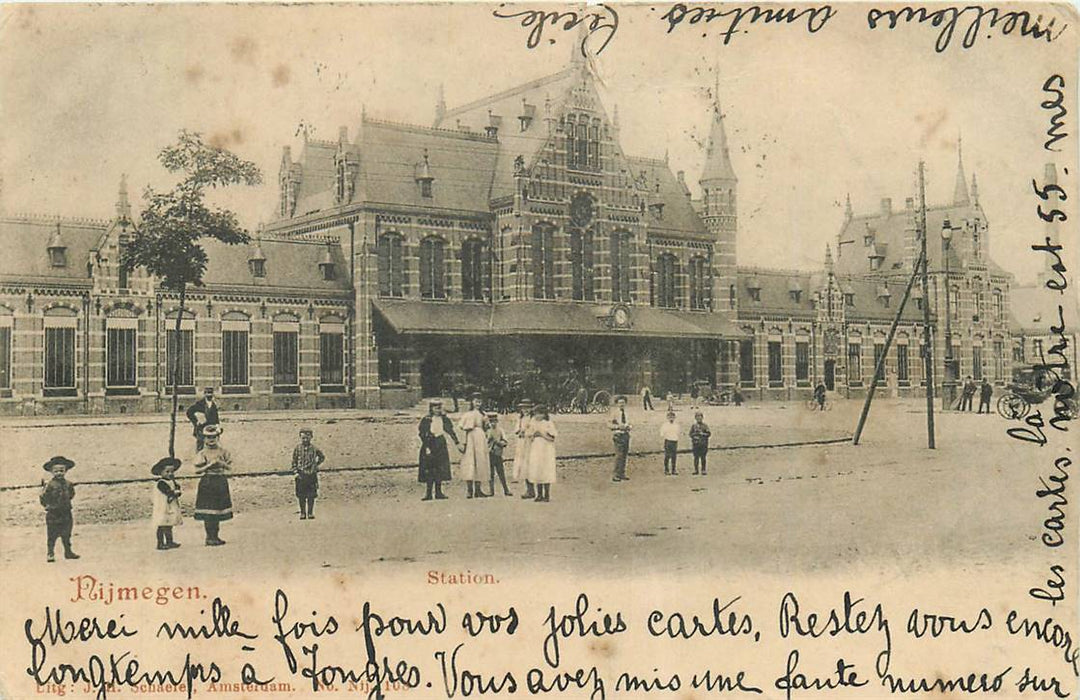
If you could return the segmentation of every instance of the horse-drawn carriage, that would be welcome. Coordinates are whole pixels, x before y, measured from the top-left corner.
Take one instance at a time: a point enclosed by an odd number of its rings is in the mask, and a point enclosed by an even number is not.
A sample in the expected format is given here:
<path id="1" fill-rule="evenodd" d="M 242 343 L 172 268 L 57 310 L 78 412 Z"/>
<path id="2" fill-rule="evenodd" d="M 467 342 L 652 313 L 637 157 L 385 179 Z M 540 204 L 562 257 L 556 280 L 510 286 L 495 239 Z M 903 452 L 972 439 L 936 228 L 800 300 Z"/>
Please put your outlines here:
<path id="1" fill-rule="evenodd" d="M 1012 420 L 1022 419 L 1030 412 L 1031 406 L 1041 404 L 1050 398 L 1055 402 L 1055 413 L 1067 416 L 1071 419 L 1080 415 L 1080 406 L 1072 383 L 1062 380 L 1054 369 L 1026 366 L 1014 372 L 1014 381 L 1006 386 L 997 403 L 997 411 L 1002 417 Z"/>

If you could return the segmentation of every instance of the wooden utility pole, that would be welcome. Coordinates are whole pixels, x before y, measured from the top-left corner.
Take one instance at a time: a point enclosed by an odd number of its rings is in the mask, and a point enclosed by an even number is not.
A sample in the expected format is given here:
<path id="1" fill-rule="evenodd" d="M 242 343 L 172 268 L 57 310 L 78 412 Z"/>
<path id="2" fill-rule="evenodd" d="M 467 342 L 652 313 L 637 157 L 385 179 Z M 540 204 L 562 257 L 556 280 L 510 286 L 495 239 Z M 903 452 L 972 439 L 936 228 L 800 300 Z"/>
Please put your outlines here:
<path id="1" fill-rule="evenodd" d="M 921 243 L 921 258 L 922 266 L 921 275 L 923 296 L 924 354 L 924 375 L 926 382 L 927 434 L 928 449 L 935 449 L 934 402 L 933 398 L 934 388 L 934 358 L 933 341 L 930 314 L 927 245 L 926 203 L 925 192 L 925 163 L 920 161 L 918 167 L 919 209 L 918 222 L 918 233 Z"/>

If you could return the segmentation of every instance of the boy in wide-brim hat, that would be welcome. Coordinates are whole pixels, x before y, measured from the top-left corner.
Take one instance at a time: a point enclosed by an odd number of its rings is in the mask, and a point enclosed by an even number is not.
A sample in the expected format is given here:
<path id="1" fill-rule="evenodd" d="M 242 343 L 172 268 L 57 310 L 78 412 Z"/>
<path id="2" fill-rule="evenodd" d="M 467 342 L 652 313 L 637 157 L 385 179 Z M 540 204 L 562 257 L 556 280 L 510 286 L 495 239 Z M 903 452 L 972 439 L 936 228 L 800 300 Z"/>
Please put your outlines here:
<path id="1" fill-rule="evenodd" d="M 52 474 L 52 478 L 48 483 L 42 482 L 42 490 L 38 500 L 46 512 L 47 540 L 47 562 L 55 562 L 54 551 L 56 540 L 60 539 L 63 545 L 66 559 L 80 559 L 71 546 L 71 538 L 73 523 L 71 502 L 75 494 L 75 486 L 65 479 L 66 472 L 75 467 L 74 461 L 62 456 L 54 456 L 43 465 L 43 469 Z"/>
<path id="2" fill-rule="evenodd" d="M 499 418 L 497 412 L 489 412 L 485 415 L 487 427 L 486 432 L 489 454 L 489 461 L 491 469 L 491 476 L 489 482 L 489 493 L 494 496 L 494 488 L 496 476 L 499 480 L 505 496 L 513 495 L 508 488 L 503 460 L 503 452 L 508 443 L 504 433 L 499 423 Z"/>
<path id="3" fill-rule="evenodd" d="M 181 465 L 181 461 L 174 457 L 165 457 L 157 462 L 151 469 L 151 473 L 158 477 L 151 495 L 153 509 L 152 514 L 152 521 L 156 528 L 157 550 L 167 550 L 181 547 L 173 538 L 173 528 L 183 522 L 179 500 L 182 491 L 174 475 Z"/>
<path id="4" fill-rule="evenodd" d="M 292 459 L 292 468 L 295 474 L 295 494 L 300 506 L 300 520 L 315 519 L 313 509 L 318 490 L 318 469 L 325 460 L 324 454 L 312 443 L 313 431 L 308 428 L 304 428 L 299 431 L 301 443 L 294 448 Z"/>

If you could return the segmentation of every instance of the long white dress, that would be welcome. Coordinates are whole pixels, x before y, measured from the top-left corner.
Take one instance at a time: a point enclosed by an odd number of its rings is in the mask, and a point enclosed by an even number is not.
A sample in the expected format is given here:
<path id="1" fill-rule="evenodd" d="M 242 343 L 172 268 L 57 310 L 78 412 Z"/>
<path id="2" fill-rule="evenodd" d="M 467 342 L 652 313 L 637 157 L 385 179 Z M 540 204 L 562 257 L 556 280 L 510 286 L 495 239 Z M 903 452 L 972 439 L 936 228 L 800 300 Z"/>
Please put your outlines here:
<path id="1" fill-rule="evenodd" d="M 529 431 L 529 426 L 531 419 L 529 415 L 524 415 L 519 418 L 515 433 L 517 437 L 512 467 L 512 479 L 516 481 L 523 479 L 528 479 L 528 459 L 529 447 L 531 440 L 531 434 Z"/>
<path id="2" fill-rule="evenodd" d="M 484 415 L 478 410 L 470 410 L 460 417 L 458 428 L 462 431 L 465 449 L 460 462 L 460 478 L 465 481 L 486 481 L 490 479 L 491 473 L 486 434 L 484 427 Z"/>
<path id="3" fill-rule="evenodd" d="M 550 420 L 541 420 L 533 419 L 530 428 L 532 434 L 537 435 L 532 439 L 529 451 L 529 469 L 532 477 L 530 480 L 538 484 L 550 484 L 555 482 L 556 476 L 556 451 L 554 439 L 558 436 L 554 423 Z M 545 435 L 553 439 L 546 439 L 540 435 Z"/>

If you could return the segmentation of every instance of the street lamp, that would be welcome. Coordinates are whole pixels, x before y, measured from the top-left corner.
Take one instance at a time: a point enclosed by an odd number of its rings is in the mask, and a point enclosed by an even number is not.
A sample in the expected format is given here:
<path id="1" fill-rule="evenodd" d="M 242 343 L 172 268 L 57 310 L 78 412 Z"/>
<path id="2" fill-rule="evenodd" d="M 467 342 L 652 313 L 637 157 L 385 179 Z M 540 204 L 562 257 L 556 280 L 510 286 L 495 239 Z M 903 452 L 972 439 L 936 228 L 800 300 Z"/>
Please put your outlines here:
<path id="1" fill-rule="evenodd" d="M 945 376 L 943 384 L 943 397 L 944 403 L 943 410 L 949 409 L 952 405 L 954 398 L 956 376 L 953 352 L 950 299 L 951 295 L 950 269 L 949 254 L 951 245 L 952 229 L 950 220 L 946 218 L 943 222 L 941 232 L 945 279 L 944 287 L 945 301 Z"/>

